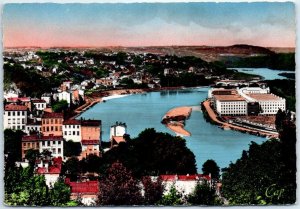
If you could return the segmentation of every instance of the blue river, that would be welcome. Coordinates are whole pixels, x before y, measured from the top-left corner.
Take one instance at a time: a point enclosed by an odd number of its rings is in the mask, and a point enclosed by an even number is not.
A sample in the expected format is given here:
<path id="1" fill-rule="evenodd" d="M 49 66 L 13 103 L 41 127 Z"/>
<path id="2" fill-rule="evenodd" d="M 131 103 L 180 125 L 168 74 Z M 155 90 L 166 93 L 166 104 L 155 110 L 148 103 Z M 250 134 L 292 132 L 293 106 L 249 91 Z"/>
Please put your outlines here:
<path id="1" fill-rule="evenodd" d="M 230 130 L 225 131 L 216 126 L 206 122 L 200 109 L 200 103 L 207 98 L 208 87 L 202 87 L 200 88 L 155 92 L 143 94 L 137 94 L 115 99 L 108 100 L 104 103 L 99 103 L 85 112 L 80 117 L 87 119 L 98 119 L 102 120 L 102 128 L 103 132 L 102 137 L 102 141 L 108 141 L 110 128 L 116 121 L 125 122 L 127 125 L 127 131 L 131 137 L 135 137 L 146 128 L 154 128 L 158 131 L 163 132 L 167 132 L 173 135 L 176 135 L 161 123 L 161 119 L 167 111 L 175 107 L 186 106 L 196 106 L 190 117 L 186 122 L 186 130 L 190 131 L 193 136 L 185 137 L 188 148 L 195 154 L 198 171 L 201 173 L 203 163 L 208 159 L 214 159 L 221 168 L 228 166 L 231 161 L 234 162 L 241 156 L 243 150 L 247 150 L 252 140 L 260 144 L 267 139 L 250 135 Z"/>
<path id="2" fill-rule="evenodd" d="M 274 70 L 267 68 L 231 68 L 229 69 L 234 69 L 240 72 L 241 72 L 254 75 L 259 75 L 263 77 L 264 77 L 265 80 L 284 79 L 286 79 L 286 77 L 278 75 L 281 73 L 291 73 L 295 74 L 295 71 L 278 70 Z"/>

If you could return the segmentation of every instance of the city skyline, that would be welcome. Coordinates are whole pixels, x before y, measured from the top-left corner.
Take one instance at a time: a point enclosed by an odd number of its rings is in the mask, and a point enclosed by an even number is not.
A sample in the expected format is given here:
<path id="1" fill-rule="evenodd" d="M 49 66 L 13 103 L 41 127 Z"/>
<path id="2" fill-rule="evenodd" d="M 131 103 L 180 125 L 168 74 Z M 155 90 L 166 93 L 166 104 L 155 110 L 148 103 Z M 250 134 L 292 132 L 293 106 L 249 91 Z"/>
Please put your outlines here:
<path id="1" fill-rule="evenodd" d="M 199 45 L 220 46 L 225 46 L 237 44 L 247 44 L 268 47 L 295 47 L 296 43 L 295 18 L 295 9 L 293 3 L 268 2 L 268 3 L 161 3 L 109 4 L 5 4 L 3 14 L 3 39 L 4 47 L 24 47 L 28 46 L 45 48 L 50 47 L 98 47 L 121 46 L 127 47 L 144 46 L 172 46 L 176 45 L 193 46 Z"/>

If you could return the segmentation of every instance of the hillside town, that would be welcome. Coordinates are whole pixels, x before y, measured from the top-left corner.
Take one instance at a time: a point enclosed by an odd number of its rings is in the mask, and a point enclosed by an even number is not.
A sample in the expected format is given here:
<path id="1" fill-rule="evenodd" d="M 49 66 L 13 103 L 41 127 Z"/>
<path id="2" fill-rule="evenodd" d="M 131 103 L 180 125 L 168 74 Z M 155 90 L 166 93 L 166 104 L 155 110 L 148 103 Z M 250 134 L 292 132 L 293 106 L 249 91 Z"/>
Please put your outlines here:
<path id="1" fill-rule="evenodd" d="M 4 129 L 19 130 L 24 132 L 21 141 L 21 161 L 16 162 L 17 166 L 24 168 L 29 167 L 32 160 L 30 157 L 34 151 L 38 152 L 33 161 L 35 175 L 44 175 L 47 187 L 51 187 L 63 176 L 65 185 L 70 186 L 70 198 L 79 202 L 84 205 L 94 205 L 98 202 L 99 188 L 98 174 L 94 172 L 81 173 L 74 181 L 63 168 L 63 164 L 75 156 L 80 162 L 92 156 L 102 158 L 102 154 L 127 142 L 128 137 L 126 121 L 111 124 L 110 133 L 109 139 L 102 139 L 102 121 L 82 118 L 80 114 L 98 102 L 105 102 L 105 96 L 136 93 L 166 89 L 177 88 L 183 86 L 211 85 L 212 87 L 208 93 L 208 99 L 202 103 L 206 109 L 211 120 L 215 120 L 221 127 L 265 136 L 278 138 L 278 133 L 275 126 L 275 118 L 278 110 L 286 111 L 286 100 L 271 93 L 269 88 L 257 76 L 247 77 L 243 80 L 234 79 L 231 71 L 222 71 L 217 67 L 192 57 L 179 58 L 175 56 L 151 54 L 147 53 L 139 54 L 124 52 L 93 53 L 85 51 L 62 51 L 54 48 L 48 51 L 29 51 L 23 50 L 5 51 L 4 56 L 5 82 L 4 97 Z M 193 174 L 177 175 L 177 173 L 165 175 L 151 176 L 154 180 L 161 179 L 165 189 L 163 194 L 167 194 L 172 190 L 173 186 L 184 195 L 190 195 L 198 183 L 207 184 L 216 191 L 216 195 L 221 198 L 221 182 L 216 178 L 212 178 L 211 174 Z M 13 69 L 25 70 L 50 83 L 42 83 L 39 89 L 35 91 L 36 87 L 24 84 L 21 78 L 16 78 Z M 295 113 L 290 113 L 291 120 L 295 120 Z M 72 142 L 76 144 L 78 150 L 71 150 L 76 146 L 71 146 Z"/>

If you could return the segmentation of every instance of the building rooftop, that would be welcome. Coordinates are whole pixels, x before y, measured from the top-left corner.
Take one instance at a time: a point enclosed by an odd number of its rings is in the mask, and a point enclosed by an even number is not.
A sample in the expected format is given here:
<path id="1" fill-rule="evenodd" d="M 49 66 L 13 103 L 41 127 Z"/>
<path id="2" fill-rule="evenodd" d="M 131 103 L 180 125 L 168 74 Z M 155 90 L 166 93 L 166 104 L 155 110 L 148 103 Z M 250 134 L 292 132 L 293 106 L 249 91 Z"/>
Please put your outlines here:
<path id="1" fill-rule="evenodd" d="M 27 110 L 27 106 L 23 105 L 18 105 L 10 104 L 5 106 L 5 111 L 26 111 Z"/>
<path id="2" fill-rule="evenodd" d="M 63 125 L 81 125 L 81 121 L 79 120 L 73 119 L 69 119 L 71 120 L 67 120 L 63 122 Z"/>
<path id="3" fill-rule="evenodd" d="M 211 179 L 209 175 L 197 174 L 193 174 L 195 175 L 162 175 L 158 176 L 163 180 L 161 181 L 173 181 L 177 180 L 182 181 L 196 181 L 200 179 L 201 178 L 203 178 L 207 180 L 208 181 L 212 180 Z"/>
<path id="4" fill-rule="evenodd" d="M 30 101 L 30 97 L 9 97 L 11 98 L 7 98 L 7 102 L 15 102 L 19 101 L 24 102 L 29 102 Z"/>
<path id="5" fill-rule="evenodd" d="M 100 144 L 100 140 L 95 140 L 97 139 L 91 140 L 82 139 L 81 141 L 82 145 L 96 145 Z"/>
<path id="6" fill-rule="evenodd" d="M 246 94 L 250 97 L 258 101 L 279 101 L 284 99 L 280 97 L 273 94 Z"/>
<path id="7" fill-rule="evenodd" d="M 246 101 L 244 100 L 246 99 L 241 96 L 237 94 L 233 95 L 214 95 L 214 97 L 216 100 L 223 101 Z"/>
<path id="8" fill-rule="evenodd" d="M 44 112 L 43 116 L 41 117 L 44 118 L 63 118 L 63 113 L 59 113 L 49 112 Z"/>
<path id="9" fill-rule="evenodd" d="M 84 126 L 100 126 L 101 124 L 101 120 L 81 120 L 81 125 Z"/>
<path id="10" fill-rule="evenodd" d="M 28 136 L 24 136 L 22 137 L 22 141 L 61 141 L 63 140 L 63 136 L 52 136 L 54 135 L 44 136 L 34 135 L 30 135 Z"/>
<path id="11" fill-rule="evenodd" d="M 33 99 L 32 102 L 35 103 L 46 103 L 46 101 L 42 99 Z"/>
<path id="12" fill-rule="evenodd" d="M 126 142 L 127 141 L 123 138 L 125 137 L 119 136 L 112 136 L 113 140 L 117 143 L 118 143 L 118 144 L 122 142 Z"/>
<path id="13" fill-rule="evenodd" d="M 78 182 L 70 182 L 67 178 L 65 183 L 69 185 L 71 189 L 71 193 L 89 194 L 98 194 L 99 190 L 99 183 L 98 181 L 94 181 Z"/>

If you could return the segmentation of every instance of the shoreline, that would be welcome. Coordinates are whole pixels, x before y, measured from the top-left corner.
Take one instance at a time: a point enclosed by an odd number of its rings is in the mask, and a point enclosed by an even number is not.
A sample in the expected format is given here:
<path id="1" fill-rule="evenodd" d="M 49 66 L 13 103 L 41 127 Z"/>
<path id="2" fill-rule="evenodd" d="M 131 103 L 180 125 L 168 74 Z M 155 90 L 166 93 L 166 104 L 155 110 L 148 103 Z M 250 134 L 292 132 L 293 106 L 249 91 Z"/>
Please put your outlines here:
<path id="1" fill-rule="evenodd" d="M 165 87 L 149 89 L 119 89 L 107 90 L 100 92 L 93 92 L 91 96 L 87 96 L 85 100 L 85 104 L 82 105 L 74 110 L 75 113 L 76 114 L 69 119 L 74 119 L 79 116 L 87 110 L 97 104 L 105 101 L 108 100 L 121 97 L 130 95 L 135 94 L 140 94 L 152 92 L 157 92 L 167 90 L 177 90 L 188 89 L 199 88 L 210 87 L 208 86 L 201 86 L 189 87 L 180 86 L 176 87 Z"/>
<path id="2" fill-rule="evenodd" d="M 220 121 L 214 111 L 210 106 L 210 102 L 207 100 L 206 100 L 202 102 L 201 105 L 205 110 L 206 111 L 209 118 L 214 125 L 218 125 L 225 130 L 232 130 L 239 131 L 245 133 L 247 133 L 253 135 L 257 135 L 269 138 L 278 138 L 278 132 L 277 134 L 262 130 L 257 130 L 243 127 L 235 125 L 225 122 Z"/>
<path id="3" fill-rule="evenodd" d="M 186 136 L 191 136 L 191 133 L 188 131 L 184 129 L 185 123 L 185 122 L 190 116 L 192 111 L 192 107 L 184 106 L 180 107 L 177 107 L 170 110 L 165 114 L 162 120 L 162 123 L 169 129 L 179 135 Z"/>

